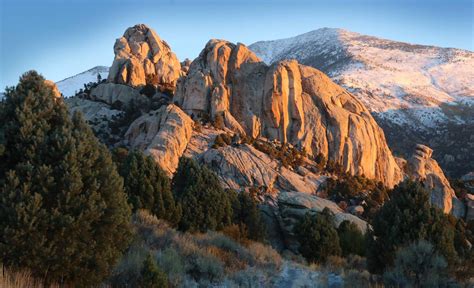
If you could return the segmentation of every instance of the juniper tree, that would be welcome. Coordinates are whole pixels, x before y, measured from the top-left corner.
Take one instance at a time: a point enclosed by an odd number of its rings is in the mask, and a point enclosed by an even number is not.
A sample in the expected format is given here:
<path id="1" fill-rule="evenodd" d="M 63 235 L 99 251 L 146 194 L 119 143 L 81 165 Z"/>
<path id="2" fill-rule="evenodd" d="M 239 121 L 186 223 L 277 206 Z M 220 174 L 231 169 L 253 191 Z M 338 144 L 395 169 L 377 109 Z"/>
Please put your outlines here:
<path id="1" fill-rule="evenodd" d="M 391 266 L 394 262 L 396 251 L 400 248 L 408 245 L 419 240 L 425 240 L 434 245 L 436 251 L 448 261 L 448 264 L 452 264 L 456 257 L 456 252 L 454 246 L 454 227 L 450 224 L 447 216 L 439 209 L 435 207 L 431 207 L 429 200 L 429 193 L 422 186 L 419 182 L 407 181 L 397 186 L 390 194 L 391 198 L 376 214 L 372 223 L 373 230 L 368 235 L 367 257 L 369 270 L 373 273 L 382 273 L 387 266 Z"/>
<path id="2" fill-rule="evenodd" d="M 199 231 L 204 232 L 208 230 L 219 230 L 231 223 L 232 217 L 232 211 L 231 202 L 228 195 L 221 186 L 217 176 L 205 166 L 201 166 L 193 159 L 182 157 L 179 162 L 178 168 L 173 179 L 173 191 L 177 202 L 179 202 L 182 208 L 182 217 L 178 227 L 182 230 Z"/>
<path id="3" fill-rule="evenodd" d="M 339 245 L 339 239 L 337 231 L 334 227 L 334 216 L 328 208 L 324 208 L 323 212 L 307 212 L 301 220 L 294 226 L 293 231 L 296 236 L 299 243 L 300 243 L 299 252 L 310 262 L 325 262 L 330 255 L 341 255 L 341 249 Z"/>
<path id="4" fill-rule="evenodd" d="M 122 180 L 117 172 L 107 148 L 99 143 L 88 126 L 79 114 L 74 114 L 71 120 L 63 100 L 55 98 L 51 89 L 44 84 L 44 78 L 33 71 L 24 74 L 16 87 L 7 89 L 5 101 L 0 116 L 0 139 L 3 152 L 0 156 L 0 257 L 4 265 L 13 268 L 27 268 L 46 282 L 56 282 L 78 286 L 90 286 L 103 280 L 128 244 L 130 237 L 130 211 L 122 185 Z"/>
<path id="5" fill-rule="evenodd" d="M 124 179 L 124 188 L 128 196 L 129 201 L 134 211 L 141 209 L 146 209 L 153 213 L 157 218 L 164 219 L 175 225 L 179 222 L 181 215 L 181 209 L 179 205 L 176 205 L 171 189 L 170 180 L 166 174 L 155 162 L 151 157 L 145 155 L 139 151 L 131 151 L 126 158 L 120 169 L 120 173 Z"/>

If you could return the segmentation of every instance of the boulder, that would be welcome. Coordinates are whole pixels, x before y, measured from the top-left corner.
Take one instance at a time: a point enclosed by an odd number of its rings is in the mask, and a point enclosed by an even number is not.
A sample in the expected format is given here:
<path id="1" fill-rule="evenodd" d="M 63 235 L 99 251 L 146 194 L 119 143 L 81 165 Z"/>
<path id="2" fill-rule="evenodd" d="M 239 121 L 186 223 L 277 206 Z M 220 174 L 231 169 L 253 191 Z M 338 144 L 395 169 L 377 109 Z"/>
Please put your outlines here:
<path id="1" fill-rule="evenodd" d="M 170 176 L 174 173 L 178 165 L 179 159 L 183 154 L 191 137 L 194 123 L 192 119 L 177 106 L 170 104 L 159 109 L 141 116 L 132 123 L 125 134 L 125 138 L 131 149 L 139 149 L 152 156 L 165 172 Z"/>
<path id="2" fill-rule="evenodd" d="M 386 143 L 384 134 L 367 109 L 355 97 L 333 82 L 320 71 L 299 64 L 295 61 L 284 61 L 268 66 L 257 57 L 242 44 L 234 44 L 226 41 L 214 39 L 208 42 L 205 48 L 191 64 L 187 76 L 180 80 L 173 101 L 191 116 L 223 117 L 225 126 L 233 131 L 253 137 L 265 137 L 269 139 L 292 144 L 314 156 L 320 153 L 340 164 L 347 173 L 361 175 L 381 181 L 387 186 L 392 187 L 402 179 L 403 175 Z"/>
<path id="3" fill-rule="evenodd" d="M 446 213 L 451 213 L 458 217 L 463 217 L 464 213 L 464 208 L 461 202 L 454 207 L 457 209 L 453 209 L 453 199 L 458 200 L 450 184 L 436 160 L 431 158 L 433 150 L 425 145 L 418 144 L 412 157 L 407 160 L 407 173 L 409 177 L 417 180 L 421 180 L 427 190 L 431 191 L 431 203 L 441 209 Z"/>
<path id="4" fill-rule="evenodd" d="M 148 105 L 150 101 L 145 95 L 140 94 L 138 90 L 126 85 L 111 83 L 103 83 L 93 88 L 92 87 L 89 97 L 91 100 L 98 101 L 111 105 L 115 107 L 120 108 L 128 106 L 132 101 L 139 105 L 144 106 Z"/>
<path id="5" fill-rule="evenodd" d="M 143 86 L 147 84 L 153 85 L 163 91 L 174 91 L 178 79 L 182 74 L 181 65 L 176 56 L 171 50 L 170 46 L 164 41 L 150 28 L 143 24 L 139 24 L 127 29 L 122 37 L 116 40 L 114 47 L 115 58 L 109 72 L 108 81 L 113 83 L 124 84 L 134 87 Z"/>
<path id="6" fill-rule="evenodd" d="M 294 225 L 308 212 L 322 212 L 324 208 L 328 208 L 335 215 L 335 222 L 334 224 L 336 228 L 345 220 L 355 223 L 364 234 L 368 226 L 367 222 L 351 214 L 345 212 L 335 203 L 329 200 L 312 195 L 298 192 L 283 192 L 278 195 L 277 200 L 278 204 L 275 211 L 276 218 L 277 218 L 284 236 L 287 248 L 295 252 L 298 252 L 298 243 L 293 232 Z"/>

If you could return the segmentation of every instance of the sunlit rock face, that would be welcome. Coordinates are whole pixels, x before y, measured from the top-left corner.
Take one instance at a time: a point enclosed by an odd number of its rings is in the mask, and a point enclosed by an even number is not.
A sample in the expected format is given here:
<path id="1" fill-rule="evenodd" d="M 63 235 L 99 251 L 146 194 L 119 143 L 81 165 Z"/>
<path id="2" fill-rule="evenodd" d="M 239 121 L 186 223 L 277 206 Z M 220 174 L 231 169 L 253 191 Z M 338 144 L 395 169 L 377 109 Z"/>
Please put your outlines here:
<path id="1" fill-rule="evenodd" d="M 402 174 L 387 145 L 383 133 L 366 108 L 353 96 L 316 69 L 301 65 L 294 61 L 282 61 L 269 66 L 264 63 L 242 44 L 235 44 L 221 40 L 210 40 L 197 59 L 191 63 L 187 76 L 179 82 L 174 100 L 185 112 L 194 117 L 198 116 L 211 118 L 222 117 L 226 126 L 232 130 L 256 138 L 261 136 L 292 144 L 306 151 L 310 155 L 316 155 L 320 153 L 342 165 L 344 170 L 352 174 L 364 175 L 370 178 L 376 179 L 391 187 L 402 179 Z"/>
<path id="2" fill-rule="evenodd" d="M 61 98 L 61 92 L 59 90 L 57 86 L 54 82 L 49 80 L 45 80 L 44 83 L 45 85 L 53 91 L 53 94 L 55 98 Z"/>
<path id="3" fill-rule="evenodd" d="M 109 72 L 108 81 L 120 84 L 126 84 L 135 87 L 143 86 L 147 84 L 151 84 L 163 91 L 174 91 L 178 79 L 182 73 L 180 63 L 168 44 L 164 41 L 150 28 L 143 24 L 139 24 L 127 29 L 122 37 L 116 40 L 114 47 L 115 58 Z"/>
<path id="4" fill-rule="evenodd" d="M 194 123 L 190 117 L 180 109 L 174 105 L 170 104 L 162 107 L 157 110 L 146 114 L 140 117 L 133 122 L 128 129 L 125 135 L 125 139 L 132 149 L 139 149 L 152 156 L 165 172 L 170 176 L 174 173 L 178 165 L 179 159 L 183 154 L 191 137 Z"/>
<path id="5" fill-rule="evenodd" d="M 411 177 L 422 181 L 424 185 L 431 193 L 431 203 L 442 209 L 446 213 L 451 213 L 458 217 L 463 217 L 465 213 L 465 209 L 463 203 L 456 197 L 455 193 L 446 177 L 436 161 L 437 160 L 431 159 L 433 150 L 425 145 L 418 144 L 415 149 L 415 153 L 407 160 L 407 174 Z"/>

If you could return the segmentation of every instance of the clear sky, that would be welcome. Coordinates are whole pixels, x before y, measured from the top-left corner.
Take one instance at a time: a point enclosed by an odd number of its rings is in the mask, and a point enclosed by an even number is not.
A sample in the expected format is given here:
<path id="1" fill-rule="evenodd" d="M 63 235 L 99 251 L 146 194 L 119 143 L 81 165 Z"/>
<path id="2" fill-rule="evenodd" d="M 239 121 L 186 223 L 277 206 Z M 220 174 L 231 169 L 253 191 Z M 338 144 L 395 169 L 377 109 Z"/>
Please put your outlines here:
<path id="1" fill-rule="evenodd" d="M 148 24 L 164 39 L 168 42 L 181 61 L 187 57 L 193 60 L 211 37 L 249 44 L 261 40 L 269 40 L 290 37 L 322 27 L 342 28 L 352 31 L 399 41 L 474 50 L 473 19 L 473 0 L 400 0 L 396 1 L 382 0 L 330 0 L 324 1 L 240 0 L 228 1 L 206 0 L 202 1 L 176 0 L 0 0 L 0 91 L 7 85 L 14 85 L 22 73 L 31 69 L 37 70 L 47 78 L 56 81 L 99 65 L 110 66 L 113 60 L 113 46 L 115 39 L 121 36 L 127 27 L 140 23 Z"/>

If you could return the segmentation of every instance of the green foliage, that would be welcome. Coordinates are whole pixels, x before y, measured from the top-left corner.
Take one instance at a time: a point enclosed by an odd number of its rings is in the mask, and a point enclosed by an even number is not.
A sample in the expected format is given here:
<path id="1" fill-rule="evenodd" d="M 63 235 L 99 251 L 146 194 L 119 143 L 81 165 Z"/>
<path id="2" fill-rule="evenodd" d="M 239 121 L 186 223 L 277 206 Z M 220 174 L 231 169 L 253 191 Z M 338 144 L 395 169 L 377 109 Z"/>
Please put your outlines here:
<path id="1" fill-rule="evenodd" d="M 232 143 L 232 138 L 229 134 L 225 133 L 220 133 L 222 134 L 217 135 L 215 139 L 214 143 L 212 147 L 213 148 L 223 147 L 227 145 L 231 145 Z"/>
<path id="2" fill-rule="evenodd" d="M 321 213 L 315 213 L 309 212 L 295 225 L 293 230 L 300 244 L 299 252 L 310 262 L 324 262 L 332 255 L 341 255 L 341 249 L 339 245 L 339 239 L 337 231 L 334 227 L 334 216 L 329 209 L 325 208 Z"/>
<path id="3" fill-rule="evenodd" d="M 142 152 L 134 150 L 130 152 L 123 163 L 120 168 L 120 173 L 124 180 L 124 189 L 128 196 L 129 202 L 134 211 L 141 209 L 146 209 L 150 211 L 160 219 L 165 219 L 173 225 L 179 223 L 181 216 L 181 207 L 176 204 L 171 190 L 170 181 L 166 174 L 155 162 L 150 156 L 145 156 Z"/>
<path id="4" fill-rule="evenodd" d="M 327 162 L 327 158 L 322 153 L 318 153 L 316 157 L 315 158 L 315 162 L 317 163 L 317 167 L 321 170 L 323 170 L 326 166 Z"/>
<path id="5" fill-rule="evenodd" d="M 337 179 L 329 178 L 326 185 L 326 190 L 328 195 L 333 201 L 338 202 L 342 201 L 349 202 L 352 200 L 356 200 L 359 202 L 364 202 L 364 218 L 368 219 L 372 219 L 375 214 L 380 208 L 388 197 L 388 189 L 381 183 L 365 177 L 357 175 L 354 176 L 343 172 Z"/>
<path id="6" fill-rule="evenodd" d="M 55 98 L 51 89 L 45 85 L 43 77 L 33 71 L 23 75 L 16 87 L 7 90 L 4 108 L 1 113 L 0 128 L 4 152 L 0 157 L 0 252 L 1 262 L 8 267 L 30 269 L 34 276 L 43 279 L 48 283 L 55 282 L 65 285 L 89 286 L 100 282 L 107 276 L 129 242 L 131 234 L 129 225 L 130 211 L 122 185 L 122 179 L 118 174 L 106 147 L 100 144 L 80 115 L 76 113 L 71 120 L 63 100 Z"/>
<path id="7" fill-rule="evenodd" d="M 420 240 L 397 252 L 393 268 L 392 268 L 384 273 L 384 282 L 387 287 L 448 287 L 448 278 L 446 272 L 447 263 L 445 259 L 437 254 L 432 244 L 424 240 Z"/>
<path id="8" fill-rule="evenodd" d="M 396 251 L 400 248 L 422 239 L 429 241 L 434 245 L 436 251 L 444 257 L 449 263 L 453 263 L 456 256 L 456 252 L 454 248 L 454 228 L 445 214 L 435 207 L 430 207 L 429 198 L 429 194 L 422 186 L 419 182 L 405 181 L 394 189 L 391 193 L 391 198 L 377 213 L 374 218 L 372 225 L 373 229 L 368 238 L 368 247 L 367 251 L 368 265 L 369 270 L 373 273 L 382 273 L 386 267 L 392 265 L 394 260 Z"/>
<path id="9" fill-rule="evenodd" d="M 231 201 L 228 195 L 220 185 L 219 180 L 216 175 L 205 166 L 201 166 L 193 159 L 182 157 L 179 162 L 178 168 L 173 179 L 173 189 L 176 201 L 180 202 L 182 209 L 182 217 L 178 227 L 182 230 L 199 231 L 204 232 L 208 230 L 219 230 L 231 223 L 232 213 Z"/>
<path id="10" fill-rule="evenodd" d="M 252 143 L 255 148 L 260 151 L 268 155 L 274 159 L 280 160 L 284 167 L 291 167 L 296 168 L 302 165 L 306 154 L 304 150 L 300 151 L 296 148 L 287 144 L 280 144 L 262 141 L 253 141 Z"/>
<path id="11" fill-rule="evenodd" d="M 158 267 L 156 263 L 151 254 L 148 254 L 147 258 L 145 259 L 141 273 L 141 283 L 140 287 L 147 288 L 153 288 L 157 287 L 164 288 L 168 287 L 168 282 L 166 274 Z"/>
<path id="12" fill-rule="evenodd" d="M 339 241 L 343 256 L 347 256 L 351 254 L 363 256 L 365 255 L 365 237 L 356 224 L 345 219 L 339 226 L 337 230 L 338 231 Z"/>
<path id="13" fill-rule="evenodd" d="M 260 211 L 258 207 L 257 202 L 252 196 L 245 192 L 237 193 L 234 191 L 228 191 L 228 195 L 233 195 L 234 200 L 232 201 L 233 219 L 233 223 L 238 225 L 242 234 L 245 234 L 246 238 L 257 241 L 263 241 L 266 236 L 266 232 L 264 223 L 261 216 Z"/>

